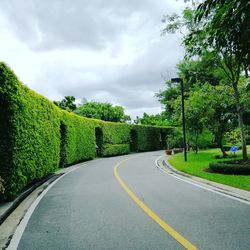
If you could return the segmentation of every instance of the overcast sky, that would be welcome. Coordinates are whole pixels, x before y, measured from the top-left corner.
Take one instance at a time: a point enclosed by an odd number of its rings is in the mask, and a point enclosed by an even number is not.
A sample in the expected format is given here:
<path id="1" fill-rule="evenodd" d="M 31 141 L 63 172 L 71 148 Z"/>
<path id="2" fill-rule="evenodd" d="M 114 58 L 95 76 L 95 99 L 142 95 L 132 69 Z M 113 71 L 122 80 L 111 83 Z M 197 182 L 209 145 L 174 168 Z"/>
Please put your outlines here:
<path id="1" fill-rule="evenodd" d="M 164 26 L 161 22 L 163 14 L 179 13 L 184 7 L 183 1 L 169 0 L 39 0 L 0 0 L 0 60 L 6 62 L 16 73 L 21 81 L 34 90 L 52 100 L 59 100 L 68 95 L 72 95 L 79 99 L 83 98 L 103 102 L 109 102 L 116 105 L 122 105 L 127 113 L 133 117 L 140 116 L 145 112 L 151 114 L 161 112 L 161 105 L 154 96 L 156 92 L 164 88 L 164 77 L 169 78 L 176 76 L 175 71 L 175 65 L 183 58 L 183 51 L 180 45 L 180 35 L 169 35 L 162 37 L 161 32 Z"/>

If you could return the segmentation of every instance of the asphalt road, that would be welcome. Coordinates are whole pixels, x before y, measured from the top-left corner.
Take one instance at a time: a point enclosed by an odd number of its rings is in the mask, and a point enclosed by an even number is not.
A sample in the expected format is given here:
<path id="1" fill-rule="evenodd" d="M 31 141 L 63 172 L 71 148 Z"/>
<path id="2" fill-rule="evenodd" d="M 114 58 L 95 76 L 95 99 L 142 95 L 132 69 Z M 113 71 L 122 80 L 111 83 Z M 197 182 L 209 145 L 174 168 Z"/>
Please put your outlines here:
<path id="1" fill-rule="evenodd" d="M 40 249 L 140 249 L 167 249 L 171 250 L 189 248 L 188 245 L 183 245 L 173 237 L 178 234 L 198 249 L 236 250 L 241 249 L 246 250 L 250 249 L 250 206 L 240 202 L 200 188 L 172 177 L 159 171 L 155 164 L 155 159 L 163 153 L 162 151 L 145 153 L 95 160 L 85 163 L 79 168 L 60 179 L 44 196 L 33 213 L 25 229 L 18 246 L 20 250 L 27 249 L 31 250 Z M 135 195 L 142 203 L 141 207 L 131 198 L 118 181 L 113 172 L 114 166 L 125 159 L 129 159 L 118 166 L 118 173 L 127 189 Z M 174 231 L 172 236 L 168 233 L 155 221 L 148 215 L 152 212 L 154 216 L 158 216 Z M 143 207 L 149 208 L 151 212 L 143 212 Z"/>

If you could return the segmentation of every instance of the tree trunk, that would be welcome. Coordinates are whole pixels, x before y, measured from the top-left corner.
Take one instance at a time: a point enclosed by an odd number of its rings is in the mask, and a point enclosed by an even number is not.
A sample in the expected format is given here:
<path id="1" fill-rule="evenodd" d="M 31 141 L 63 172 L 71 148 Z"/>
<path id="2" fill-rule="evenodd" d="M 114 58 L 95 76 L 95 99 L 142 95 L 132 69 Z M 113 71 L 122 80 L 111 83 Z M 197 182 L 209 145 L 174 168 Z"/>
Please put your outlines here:
<path id="1" fill-rule="evenodd" d="M 228 155 L 225 150 L 223 144 L 223 135 L 221 131 L 217 131 L 215 134 L 215 138 L 217 146 L 219 147 L 221 151 L 224 158 L 228 156 Z"/>
<path id="2" fill-rule="evenodd" d="M 246 141 L 244 128 L 243 121 L 243 113 L 240 109 L 240 111 L 238 111 L 238 116 L 240 131 L 241 136 L 242 150 L 243 160 L 246 161 L 248 159 L 247 154 L 247 150 Z"/>
<path id="3" fill-rule="evenodd" d="M 195 144 L 195 152 L 197 155 L 198 151 L 198 135 L 196 135 Z"/>
<path id="4" fill-rule="evenodd" d="M 246 66 L 245 69 L 245 77 L 248 78 L 249 76 L 248 72 L 248 68 Z"/>
<path id="5" fill-rule="evenodd" d="M 238 89 L 237 84 L 233 84 L 234 94 L 235 94 L 236 104 L 238 119 L 240 131 L 241 139 L 242 148 L 242 152 L 243 160 L 246 161 L 248 159 L 247 154 L 246 140 L 245 136 L 243 120 L 243 111 L 241 107 L 239 93 Z"/>

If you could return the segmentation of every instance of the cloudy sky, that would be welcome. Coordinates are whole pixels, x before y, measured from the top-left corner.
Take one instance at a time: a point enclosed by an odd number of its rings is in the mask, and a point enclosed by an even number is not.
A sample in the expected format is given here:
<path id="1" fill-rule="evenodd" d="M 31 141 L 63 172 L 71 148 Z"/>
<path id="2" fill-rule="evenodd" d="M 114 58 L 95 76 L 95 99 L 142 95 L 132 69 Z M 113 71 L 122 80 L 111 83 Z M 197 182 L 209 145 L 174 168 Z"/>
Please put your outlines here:
<path id="1" fill-rule="evenodd" d="M 169 35 L 162 37 L 161 32 L 164 26 L 161 22 L 163 14 L 179 13 L 184 7 L 183 1 L 169 0 L 39 0 L 0 0 L 0 61 L 5 61 L 16 73 L 21 81 L 34 90 L 52 100 L 59 100 L 68 95 L 72 95 L 79 99 L 83 98 L 103 102 L 108 102 L 125 107 L 126 113 L 133 117 L 140 116 L 145 112 L 151 114 L 161 112 L 161 105 L 154 96 L 156 92 L 164 88 L 164 78 L 170 78 L 175 76 L 175 66 L 183 56 L 183 52 L 180 46 L 180 35 Z"/>

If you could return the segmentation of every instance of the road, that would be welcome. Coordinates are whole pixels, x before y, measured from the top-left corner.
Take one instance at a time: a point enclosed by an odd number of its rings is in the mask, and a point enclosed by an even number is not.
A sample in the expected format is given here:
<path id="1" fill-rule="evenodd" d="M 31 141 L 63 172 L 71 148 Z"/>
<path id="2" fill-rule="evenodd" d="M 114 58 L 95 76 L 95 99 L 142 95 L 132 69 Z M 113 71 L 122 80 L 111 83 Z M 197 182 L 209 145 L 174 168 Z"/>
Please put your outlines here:
<path id="1" fill-rule="evenodd" d="M 93 160 L 85 163 L 56 182 L 43 197 L 33 212 L 21 237 L 18 247 L 19 250 L 30 249 L 117 249 L 210 249 L 227 250 L 250 249 L 250 206 L 240 202 L 200 188 L 172 177 L 172 176 L 162 172 L 155 166 L 155 161 L 164 151 L 160 151 Z"/>

